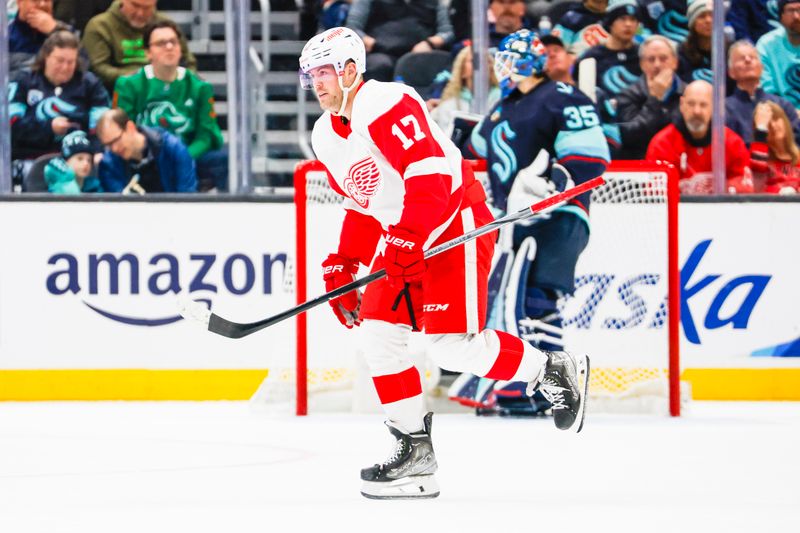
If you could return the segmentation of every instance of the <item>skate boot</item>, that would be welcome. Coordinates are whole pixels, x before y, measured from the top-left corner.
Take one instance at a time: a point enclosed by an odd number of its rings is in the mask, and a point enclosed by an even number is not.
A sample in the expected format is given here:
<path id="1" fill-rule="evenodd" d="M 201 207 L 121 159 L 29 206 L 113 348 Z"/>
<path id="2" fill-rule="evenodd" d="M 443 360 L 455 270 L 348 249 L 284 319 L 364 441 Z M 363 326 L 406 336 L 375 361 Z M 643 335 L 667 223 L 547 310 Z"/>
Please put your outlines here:
<path id="1" fill-rule="evenodd" d="M 549 361 L 545 367 L 544 376 L 539 383 L 529 382 L 526 392 L 531 397 L 535 391 L 539 390 L 551 404 L 556 428 L 563 430 L 567 430 L 577 433 L 582 429 L 589 381 L 589 358 L 585 355 L 573 356 L 564 351 L 546 352 Z"/>
<path id="2" fill-rule="evenodd" d="M 390 421 L 386 422 L 390 432 L 397 440 L 395 451 L 391 457 L 381 464 L 377 464 L 361 470 L 362 487 L 361 492 L 363 496 L 372 499 L 404 499 L 433 498 L 439 496 L 439 489 L 433 474 L 438 470 L 431 439 L 432 411 L 424 417 L 424 429 L 417 433 L 408 433 Z"/>

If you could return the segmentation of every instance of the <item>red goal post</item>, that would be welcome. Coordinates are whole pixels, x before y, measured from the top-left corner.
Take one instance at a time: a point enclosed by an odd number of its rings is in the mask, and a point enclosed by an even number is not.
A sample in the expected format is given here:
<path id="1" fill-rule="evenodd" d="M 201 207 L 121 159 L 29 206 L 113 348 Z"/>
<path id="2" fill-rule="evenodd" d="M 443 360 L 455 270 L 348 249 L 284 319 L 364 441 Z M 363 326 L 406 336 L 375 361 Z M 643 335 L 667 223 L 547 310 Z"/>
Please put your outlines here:
<path id="1" fill-rule="evenodd" d="M 608 183 L 592 194 L 592 237 L 580 261 L 602 269 L 606 263 L 625 259 L 622 270 L 641 261 L 646 275 L 611 274 L 589 275 L 581 278 L 582 287 L 575 292 L 587 293 L 585 306 L 575 313 L 575 321 L 565 321 L 567 348 L 572 338 L 593 357 L 593 395 L 612 398 L 638 396 L 642 391 L 664 397 L 670 415 L 679 416 L 681 408 L 679 341 L 680 283 L 678 257 L 678 175 L 670 164 L 639 161 L 613 161 L 604 174 Z M 330 207 L 341 203 L 341 198 L 328 187 L 324 166 L 318 161 L 303 161 L 296 166 L 294 178 L 296 221 L 295 289 L 298 305 L 321 292 L 317 273 L 321 251 L 336 250 L 339 222 Z M 340 336 L 344 331 L 325 305 L 325 309 L 298 315 L 296 319 L 296 358 L 293 371 L 284 373 L 284 379 L 293 381 L 296 415 L 306 415 L 309 408 L 309 395 L 322 390 L 347 388 L 354 379 L 350 369 L 340 359 L 351 338 Z M 599 327 L 597 313 L 604 304 L 614 314 L 629 311 L 607 295 L 614 287 L 627 307 L 623 293 L 638 285 L 641 290 L 649 291 L 649 307 L 659 309 L 645 321 L 638 307 L 632 320 L 607 317 Z M 485 161 L 474 161 L 473 166 L 477 177 L 486 184 Z M 320 332 L 309 339 L 309 315 L 314 319 L 314 330 Z M 327 362 L 308 363 L 329 352 L 333 354 Z M 601 347 L 612 356 L 596 358 L 595 354 Z M 620 230 L 609 230 L 605 230 L 605 222 Z M 636 230 L 638 235 L 624 235 L 629 229 Z M 334 321 L 340 331 L 329 329 Z M 595 228 L 595 215 L 602 226 Z M 576 297 L 570 302 L 577 310 Z M 598 294 L 605 301 L 596 302 Z M 655 359 L 650 352 L 659 352 Z M 614 362 L 618 355 L 621 363 Z M 593 247 L 595 241 L 603 243 Z"/>

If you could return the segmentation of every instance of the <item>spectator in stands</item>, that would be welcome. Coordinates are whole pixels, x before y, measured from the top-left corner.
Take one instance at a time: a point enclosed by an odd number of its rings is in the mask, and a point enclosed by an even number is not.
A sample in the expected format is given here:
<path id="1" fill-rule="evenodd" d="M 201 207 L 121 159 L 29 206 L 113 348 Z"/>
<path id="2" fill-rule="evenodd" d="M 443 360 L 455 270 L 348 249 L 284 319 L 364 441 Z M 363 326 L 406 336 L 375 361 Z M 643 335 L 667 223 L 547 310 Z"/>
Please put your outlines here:
<path id="1" fill-rule="evenodd" d="M 758 103 L 753 118 L 755 138 L 751 146 L 751 166 L 755 191 L 784 194 L 794 194 L 800 191 L 800 153 L 788 117 L 780 105 L 773 101 L 766 101 Z"/>
<path id="2" fill-rule="evenodd" d="M 530 21 L 526 15 L 526 3 L 522 0 L 490 0 L 487 16 L 487 21 L 489 25 L 489 48 L 496 48 L 505 37 L 518 30 L 531 27 Z M 468 46 L 470 42 L 471 30 L 470 26 L 468 33 L 460 32 L 461 37 L 457 39 L 452 48 L 453 55 L 457 55 L 464 46 Z M 466 15 L 461 13 L 454 14 L 455 2 L 451 0 L 449 12 L 455 28 L 456 23 L 452 16 L 461 17 Z M 459 6 L 461 10 L 466 9 L 467 23 L 470 19 L 469 15 L 470 5 L 466 3 Z"/>
<path id="3" fill-rule="evenodd" d="M 163 129 L 135 125 L 123 110 L 115 108 L 104 113 L 98 123 L 97 134 L 105 149 L 99 170 L 99 175 L 103 189 L 108 192 L 120 192 L 124 194 L 135 192 L 140 194 L 158 192 L 197 192 L 197 180 L 194 161 L 179 138 Z"/>
<path id="4" fill-rule="evenodd" d="M 319 32 L 336 27 L 340 27 L 345 25 L 352 1 L 350 0 L 320 0 L 320 12 L 318 30 Z"/>
<path id="5" fill-rule="evenodd" d="M 472 89 L 473 83 L 472 48 L 468 45 L 458 53 L 451 69 L 451 76 L 442 93 L 441 98 L 430 114 L 444 132 L 451 132 L 455 112 L 469 112 L 473 97 Z M 490 67 L 490 88 L 487 109 L 492 106 L 500 99 L 500 91 L 493 71 Z"/>
<path id="6" fill-rule="evenodd" d="M 43 154 L 61 151 L 63 137 L 72 130 L 83 130 L 93 136 L 98 118 L 110 105 L 108 94 L 97 77 L 90 72 L 85 72 L 80 65 L 78 38 L 70 31 L 62 30 L 53 33 L 45 40 L 30 71 L 20 71 L 13 77 L 9 87 L 12 152 L 12 159 L 33 159 Z"/>
<path id="7" fill-rule="evenodd" d="M 763 68 L 757 51 L 754 45 L 748 41 L 742 40 L 734 43 L 730 48 L 728 54 L 728 74 L 736 82 L 736 87 L 731 96 L 726 98 L 726 125 L 743 138 L 746 144 L 750 145 L 753 140 L 752 118 L 757 104 L 764 101 L 771 101 L 780 106 L 789 118 L 795 138 L 800 138 L 800 118 L 795 107 L 789 102 L 783 98 L 766 92 L 760 87 L 760 80 Z"/>
<path id="8" fill-rule="evenodd" d="M 143 30 L 149 23 L 167 19 L 156 11 L 156 0 L 117 0 L 103 13 L 92 18 L 87 25 L 81 42 L 89 55 L 91 69 L 99 76 L 109 91 L 113 91 L 114 85 L 120 76 L 132 74 L 149 62 L 143 44 Z M 181 52 L 186 66 L 194 71 L 197 59 L 189 52 L 185 39 L 181 39 Z"/>
<path id="9" fill-rule="evenodd" d="M 571 74 L 571 70 L 575 57 L 567 53 L 564 43 L 558 36 L 551 34 L 540 36 L 540 41 L 544 45 L 547 52 L 547 58 L 544 70 L 550 80 L 574 85 L 575 82 Z"/>
<path id="10" fill-rule="evenodd" d="M 684 41 L 688 35 L 687 20 L 687 0 L 639 0 L 641 12 L 643 17 L 641 21 L 648 33 L 662 35 L 678 45 Z"/>
<path id="11" fill-rule="evenodd" d="M 68 25 L 55 19 L 53 15 L 53 5 L 52 0 L 19 0 L 17 16 L 11 22 L 8 27 L 9 72 L 13 73 L 20 70 L 31 66 L 37 54 L 48 36 L 57 30 L 71 30 Z"/>
<path id="12" fill-rule="evenodd" d="M 553 33 L 561 38 L 565 45 L 567 52 L 577 57 L 590 48 L 603 43 L 607 39 L 608 34 L 601 24 L 607 8 L 608 0 L 584 0 L 581 4 L 565 12 L 553 29 Z"/>
<path id="13" fill-rule="evenodd" d="M 766 92 L 782 96 L 788 100 L 797 108 L 800 102 L 800 0 L 778 0 L 778 10 L 782 27 L 778 28 L 763 35 L 756 44 L 763 66 L 761 81 L 762 87 Z"/>
<path id="14" fill-rule="evenodd" d="M 67 134 L 62 141 L 61 157 L 55 157 L 48 162 L 44 171 L 45 179 L 49 192 L 57 194 L 77 195 L 81 193 L 96 192 L 103 192 L 98 178 L 91 175 L 93 164 L 94 150 L 90 141 L 85 132 L 78 130 Z"/>
<path id="15" fill-rule="evenodd" d="M 144 44 L 150 64 L 131 75 L 121 77 L 117 80 L 113 100 L 114 106 L 122 109 L 140 126 L 161 127 L 180 137 L 194 160 L 201 190 L 227 190 L 228 170 L 228 153 L 223 147 L 223 138 L 216 119 L 212 86 L 187 69 L 178 65 L 181 59 L 180 40 L 182 36 L 180 29 L 172 20 L 164 19 L 150 24 L 144 31 Z"/>
<path id="16" fill-rule="evenodd" d="M 687 85 L 680 99 L 680 113 L 675 122 L 667 126 L 653 137 L 649 144 L 646 157 L 647 161 L 665 161 L 671 163 L 678 169 L 680 177 L 679 185 L 682 193 L 691 194 L 709 194 L 713 192 L 711 145 L 712 87 L 708 81 L 698 80 Z M 743 141 L 736 133 L 725 127 L 725 160 L 727 193 L 751 193 L 753 185 L 749 170 L 750 156 Z"/>
<path id="17" fill-rule="evenodd" d="M 594 80 L 587 79 L 587 82 L 602 89 L 606 95 L 611 96 L 618 94 L 635 81 L 642 73 L 639 63 L 638 51 L 639 47 L 634 41 L 639 29 L 639 9 L 636 0 L 611 0 L 603 20 L 603 27 L 608 33 L 608 39 L 603 43 L 590 48 L 580 56 L 575 66 L 574 77 L 580 81 L 580 72 L 581 62 L 588 59 L 594 59 L 596 76 Z"/>
<path id="18" fill-rule="evenodd" d="M 711 52 L 713 20 L 712 6 L 714 0 L 692 0 L 688 1 L 687 15 L 689 32 L 684 42 L 678 48 L 679 60 L 678 74 L 685 83 L 700 79 L 713 82 L 713 73 L 711 69 Z M 727 77 L 726 86 L 726 94 L 731 94 L 735 86 L 734 81 Z"/>
<path id="19" fill-rule="evenodd" d="M 687 19 L 688 33 L 686 39 L 680 44 L 678 49 L 679 59 L 678 75 L 687 83 L 700 79 L 713 82 L 713 74 L 711 70 L 711 42 L 713 22 L 712 5 L 712 0 L 689 0 L 687 4 Z"/>
<path id="20" fill-rule="evenodd" d="M 489 35 L 489 47 L 497 47 L 504 38 L 518 30 L 525 28 L 530 28 L 530 22 L 526 17 L 526 3 L 522 0 L 491 0 L 489 7 L 490 18 Z"/>
<path id="21" fill-rule="evenodd" d="M 54 9 L 54 14 L 56 18 L 70 24 L 79 34 L 83 32 L 89 20 L 95 16 L 104 12 L 110 7 L 112 0 L 55 0 Z"/>
<path id="22" fill-rule="evenodd" d="M 375 79 L 379 81 L 392 81 L 395 63 L 399 57 L 409 52 L 425 52 L 449 46 L 454 38 L 446 7 L 442 0 L 354 0 L 347 19 L 347 26 L 353 29 L 363 39 L 367 53 L 365 79 Z"/>
<path id="23" fill-rule="evenodd" d="M 777 4 L 775 0 L 737 0 L 730 3 L 726 16 L 726 22 L 733 28 L 736 40 L 748 40 L 754 43 L 763 35 L 768 32 L 781 26 L 777 12 Z"/>
<path id="24" fill-rule="evenodd" d="M 658 132 L 677 118 L 680 98 L 685 88 L 684 82 L 676 75 L 677 61 L 676 45 L 664 36 L 652 34 L 639 47 L 640 65 L 643 75 L 635 82 L 618 95 L 612 109 L 613 113 L 609 118 L 604 112 L 604 121 L 613 119 L 613 123 L 604 125 L 604 131 L 611 142 L 612 138 L 618 148 L 614 154 L 614 158 L 627 159 L 642 159 L 646 153 L 648 141 Z"/>

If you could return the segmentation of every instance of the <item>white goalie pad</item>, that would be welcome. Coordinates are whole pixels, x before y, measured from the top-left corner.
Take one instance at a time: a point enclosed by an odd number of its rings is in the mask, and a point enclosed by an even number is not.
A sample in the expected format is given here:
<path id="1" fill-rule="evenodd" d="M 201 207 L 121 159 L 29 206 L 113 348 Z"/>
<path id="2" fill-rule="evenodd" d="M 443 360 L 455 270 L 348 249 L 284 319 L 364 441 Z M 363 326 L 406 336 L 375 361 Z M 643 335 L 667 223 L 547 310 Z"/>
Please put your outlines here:
<path id="1" fill-rule="evenodd" d="M 525 291 L 526 285 L 527 273 L 536 256 L 536 240 L 532 237 L 527 237 L 523 241 L 517 251 L 515 259 L 510 271 L 504 293 L 504 315 L 506 331 L 516 336 L 520 336 L 518 321 L 525 316 L 518 316 L 517 307 L 518 296 L 520 291 Z"/>

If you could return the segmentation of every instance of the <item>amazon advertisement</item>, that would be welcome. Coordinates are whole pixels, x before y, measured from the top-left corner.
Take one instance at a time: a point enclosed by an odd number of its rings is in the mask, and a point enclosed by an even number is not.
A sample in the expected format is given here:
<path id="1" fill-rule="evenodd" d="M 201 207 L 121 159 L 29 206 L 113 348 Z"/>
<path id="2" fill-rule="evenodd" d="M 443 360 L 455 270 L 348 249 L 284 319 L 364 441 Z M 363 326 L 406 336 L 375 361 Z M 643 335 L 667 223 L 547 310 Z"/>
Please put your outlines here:
<path id="1" fill-rule="evenodd" d="M 236 341 L 211 334 L 179 317 L 176 293 L 181 291 L 235 321 L 254 321 L 295 306 L 294 293 L 288 278 L 295 242 L 293 204 L 253 203 L 5 202 L 0 210 L 3 258 L 0 264 L 0 369 L 227 368 L 267 368 L 272 354 L 291 354 L 295 344 L 293 320 L 272 327 L 268 340 L 258 334 Z"/>

